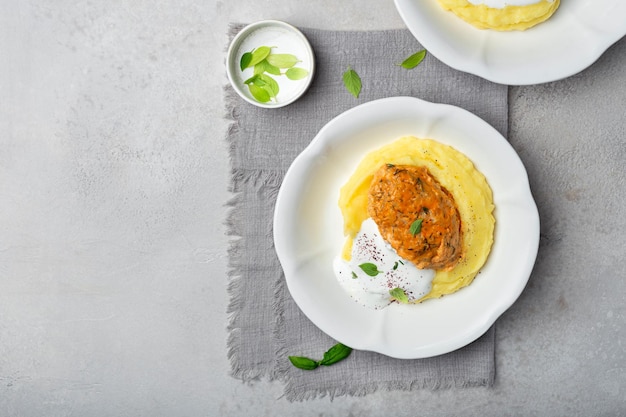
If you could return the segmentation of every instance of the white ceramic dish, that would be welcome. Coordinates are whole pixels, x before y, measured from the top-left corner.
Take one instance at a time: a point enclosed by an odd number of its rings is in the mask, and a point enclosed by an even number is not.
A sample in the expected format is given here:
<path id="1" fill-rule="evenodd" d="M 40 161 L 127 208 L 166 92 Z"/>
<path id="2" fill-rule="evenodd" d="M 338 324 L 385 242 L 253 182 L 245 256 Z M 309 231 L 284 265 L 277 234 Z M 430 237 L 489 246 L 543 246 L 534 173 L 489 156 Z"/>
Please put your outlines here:
<path id="1" fill-rule="evenodd" d="M 235 36 L 228 49 L 226 64 L 227 75 L 231 84 L 237 93 L 246 101 L 257 106 L 267 108 L 277 108 L 285 106 L 294 102 L 304 94 L 313 80 L 315 69 L 315 62 L 313 50 L 306 37 L 295 27 L 285 22 L 273 20 L 266 20 L 251 24 L 245 27 Z M 296 66 L 306 70 L 310 73 L 302 80 L 290 80 L 284 75 L 269 75 L 278 83 L 280 90 L 275 99 L 264 103 L 257 101 L 253 96 L 244 82 L 253 76 L 253 68 L 248 68 L 242 71 L 240 67 L 241 56 L 244 54 L 262 46 L 272 47 L 272 53 L 279 54 L 288 54 L 295 55 L 300 61 Z"/>
<path id="2" fill-rule="evenodd" d="M 626 34 L 626 0 L 562 0 L 559 8 L 549 20 L 523 32 L 503 32 L 477 29 L 450 12 L 444 11 L 436 0 L 394 0 L 396 7 L 408 28 L 420 43 L 439 60 L 456 69 L 477 75 L 491 81 L 503 84 L 516 85 L 536 84 L 558 80 L 576 74 L 592 64 L 614 43 Z"/>
<path id="3" fill-rule="evenodd" d="M 466 345 L 481 336 L 520 295 L 527 282 L 535 261 L 539 243 L 539 221 L 538 212 L 530 191 L 526 171 L 515 151 L 497 131 L 477 116 L 457 107 L 431 103 L 409 97 L 395 97 L 368 102 L 343 113 L 328 123 L 296 159 L 286 174 L 277 198 L 274 219 L 274 233 L 275 247 L 286 277 L 288 288 L 294 300 L 308 318 L 323 331 L 335 339 L 356 349 L 373 351 L 397 358 L 422 358 L 446 353 Z M 494 246 L 486 265 L 471 285 L 451 295 L 417 305 L 393 304 L 381 310 L 372 310 L 362 306 L 349 297 L 340 286 L 334 275 L 332 264 L 344 241 L 342 216 L 337 205 L 339 190 L 366 153 L 405 135 L 434 139 L 449 144 L 467 155 L 487 178 L 494 194 L 496 225 Z"/>

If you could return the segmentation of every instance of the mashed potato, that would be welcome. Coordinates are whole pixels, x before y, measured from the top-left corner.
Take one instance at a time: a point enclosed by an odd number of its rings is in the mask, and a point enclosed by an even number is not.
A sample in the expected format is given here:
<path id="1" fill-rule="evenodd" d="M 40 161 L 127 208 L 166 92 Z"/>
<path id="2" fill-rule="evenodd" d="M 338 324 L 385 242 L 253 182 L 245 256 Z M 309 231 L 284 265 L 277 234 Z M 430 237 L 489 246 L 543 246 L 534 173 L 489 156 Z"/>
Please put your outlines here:
<path id="1" fill-rule="evenodd" d="M 340 190 L 339 204 L 344 220 L 344 234 L 348 237 L 341 256 L 345 261 L 350 259 L 353 240 L 358 233 L 362 224 L 368 217 L 368 195 L 373 176 L 378 169 L 385 164 L 423 166 L 453 195 L 461 218 L 463 257 L 451 271 L 437 270 L 433 279 L 431 291 L 419 300 L 420 301 L 452 293 L 470 284 L 486 261 L 492 246 L 495 221 L 493 214 L 494 209 L 492 192 L 485 178 L 465 155 L 450 146 L 428 139 L 420 139 L 413 137 L 403 137 L 365 156 L 345 185 Z"/>
<path id="2" fill-rule="evenodd" d="M 464 20 L 481 29 L 492 29 L 502 31 L 525 30 L 549 19 L 559 6 L 561 0 L 438 0 L 444 9 L 451 11 Z"/>

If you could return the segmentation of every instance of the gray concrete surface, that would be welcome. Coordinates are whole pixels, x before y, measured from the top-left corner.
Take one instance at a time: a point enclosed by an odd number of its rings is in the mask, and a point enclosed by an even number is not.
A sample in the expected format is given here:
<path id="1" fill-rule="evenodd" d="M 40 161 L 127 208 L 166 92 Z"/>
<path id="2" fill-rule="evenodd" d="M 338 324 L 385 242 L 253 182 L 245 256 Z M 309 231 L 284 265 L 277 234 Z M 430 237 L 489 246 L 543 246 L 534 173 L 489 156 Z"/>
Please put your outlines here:
<path id="1" fill-rule="evenodd" d="M 526 163 L 542 219 L 542 241 L 537 265 L 523 296 L 499 321 L 497 336 L 497 382 L 494 388 L 404 392 L 381 392 L 365 397 L 290 403 L 281 398 L 282 384 L 261 380 L 247 385 L 230 377 L 226 351 L 226 237 L 223 223 L 226 213 L 228 169 L 221 87 L 227 82 L 222 64 L 228 23 L 274 18 L 321 29 L 379 29 L 404 27 L 392 2 L 312 0 L 308 2 L 217 0 L 0 1 L 0 416 L 421 416 L 626 416 L 625 235 L 623 162 L 626 158 L 626 42 L 622 40 L 588 70 L 564 82 L 511 89 L 511 142 Z"/>

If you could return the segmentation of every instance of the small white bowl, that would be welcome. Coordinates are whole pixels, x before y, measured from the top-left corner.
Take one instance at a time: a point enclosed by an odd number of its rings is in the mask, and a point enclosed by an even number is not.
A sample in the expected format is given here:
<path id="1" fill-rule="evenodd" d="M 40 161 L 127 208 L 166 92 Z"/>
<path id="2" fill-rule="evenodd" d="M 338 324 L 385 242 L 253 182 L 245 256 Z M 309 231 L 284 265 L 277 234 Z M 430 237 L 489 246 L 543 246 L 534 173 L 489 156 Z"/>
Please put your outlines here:
<path id="1" fill-rule="evenodd" d="M 295 101 L 305 93 L 314 78 L 315 62 L 313 50 L 307 38 L 295 27 L 282 21 L 266 20 L 253 23 L 245 27 L 235 36 L 228 49 L 226 67 L 229 80 L 236 92 L 245 100 L 254 105 L 265 108 L 277 108 L 285 106 Z M 262 46 L 272 47 L 271 54 L 290 54 L 296 56 L 300 61 L 295 66 L 307 70 L 308 74 L 305 78 L 298 80 L 290 80 L 284 75 L 267 74 L 275 79 L 279 86 L 279 91 L 276 97 L 265 103 L 257 101 L 250 92 L 248 87 L 244 82 L 254 75 L 253 68 L 247 68 L 242 71 L 240 67 L 241 58 L 244 54 Z M 282 68 L 281 73 L 286 71 Z"/>

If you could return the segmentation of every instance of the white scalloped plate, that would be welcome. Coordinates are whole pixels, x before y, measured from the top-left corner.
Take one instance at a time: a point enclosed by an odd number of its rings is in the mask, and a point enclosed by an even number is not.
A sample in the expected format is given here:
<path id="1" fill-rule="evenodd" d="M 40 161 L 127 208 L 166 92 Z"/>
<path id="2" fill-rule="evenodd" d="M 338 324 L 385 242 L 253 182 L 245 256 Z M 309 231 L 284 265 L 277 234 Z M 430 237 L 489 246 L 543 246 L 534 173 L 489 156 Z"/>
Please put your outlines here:
<path id="1" fill-rule="evenodd" d="M 592 64 L 614 43 L 626 34 L 626 0 L 562 0 L 559 8 L 549 20 L 525 31 L 502 32 L 477 29 L 441 7 L 436 0 L 395 0 L 396 8 L 411 32 L 422 45 L 439 60 L 456 69 L 477 75 L 491 81 L 503 84 L 516 85 L 538 84 L 562 79 L 580 72 Z"/>
<path id="2" fill-rule="evenodd" d="M 494 128 L 473 114 L 454 106 L 430 103 L 412 97 L 395 97 L 368 102 L 345 112 L 329 122 L 295 160 L 287 172 L 277 198 L 274 219 L 275 248 L 284 271 L 288 288 L 294 300 L 307 317 L 325 333 L 337 340 L 356 349 L 373 351 L 397 358 L 420 358 L 434 356 L 455 350 L 473 341 L 486 332 L 499 316 L 519 297 L 527 282 L 535 261 L 539 242 L 539 217 L 530 189 L 525 168 L 513 148 Z M 404 135 L 434 139 L 452 146 L 467 155 L 487 178 L 494 194 L 496 225 L 494 246 L 486 265 L 471 285 L 453 294 L 417 305 L 393 304 L 383 310 L 373 310 L 362 306 L 349 297 L 336 280 L 332 264 L 344 241 L 342 216 L 337 204 L 339 191 L 365 154 Z"/>

